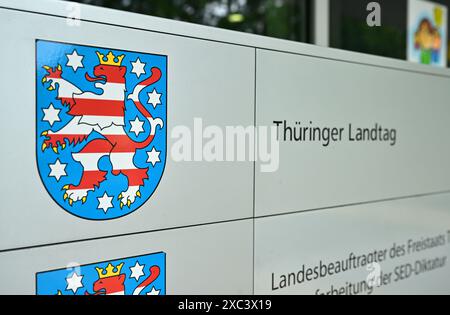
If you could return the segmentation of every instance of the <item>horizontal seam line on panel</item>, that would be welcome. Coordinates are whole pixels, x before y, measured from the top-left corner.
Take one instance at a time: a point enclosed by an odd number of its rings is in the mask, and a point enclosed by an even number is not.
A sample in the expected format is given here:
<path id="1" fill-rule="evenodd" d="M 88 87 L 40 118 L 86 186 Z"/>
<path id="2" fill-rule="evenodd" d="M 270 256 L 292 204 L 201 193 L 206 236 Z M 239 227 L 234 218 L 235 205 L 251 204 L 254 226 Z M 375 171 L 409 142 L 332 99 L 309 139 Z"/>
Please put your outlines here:
<path id="1" fill-rule="evenodd" d="M 253 220 L 253 217 L 247 217 L 245 218 L 241 218 L 229 220 L 209 222 L 189 225 L 150 230 L 135 232 L 95 237 L 83 239 L 74 240 L 43 244 L 27 246 L 20 247 L 0 250 L 0 254 L 5 253 L 18 251 L 25 250 L 29 250 L 38 248 L 49 247 L 78 243 L 117 238 L 131 236 L 135 236 L 139 235 L 152 233 L 186 229 L 216 225 L 223 224 L 245 221 Z"/>
<path id="2" fill-rule="evenodd" d="M 8 249 L 0 250 L 0 254 L 9 252 L 13 252 L 23 250 L 29 250 L 39 248 L 56 246 L 100 240 L 117 238 L 129 236 L 133 236 L 152 233 L 185 229 L 206 226 L 230 223 L 258 219 L 262 219 L 297 214 L 308 213 L 318 211 L 330 210 L 338 208 L 348 207 L 380 203 L 384 202 L 409 199 L 439 195 L 450 193 L 450 190 L 420 194 L 398 197 L 389 198 L 370 201 L 346 204 L 312 209 L 302 210 L 271 215 L 259 216 L 212 222 L 203 223 L 183 226 L 152 230 L 128 233 L 91 238 L 67 241 L 29 246 Z"/>
<path id="3" fill-rule="evenodd" d="M 405 196 L 380 199 L 369 201 L 360 202 L 331 206 L 310 209 L 294 211 L 286 212 L 275 214 L 264 215 L 260 216 L 256 216 L 255 219 L 263 219 L 289 215 L 296 214 L 309 213 L 319 211 L 331 210 L 339 208 L 349 207 L 353 207 L 361 205 L 368 205 L 386 202 L 418 198 L 430 196 L 434 196 L 448 194 L 450 193 L 450 190 L 445 190 L 443 191 L 434 192 L 428 193 L 418 194 Z"/>
<path id="4" fill-rule="evenodd" d="M 130 29 L 162 34 L 173 36 L 193 39 L 218 43 L 226 44 L 243 47 L 289 54 L 313 58 L 347 63 L 385 69 L 419 74 L 450 79 L 450 75 L 432 73 L 424 71 L 400 68 L 392 66 L 387 66 L 341 59 L 336 58 L 312 55 L 303 53 L 299 53 L 285 50 L 280 50 L 272 48 L 261 47 L 242 44 L 199 37 L 154 30 L 130 26 L 84 19 L 80 19 L 80 21 L 88 22 L 98 24 L 111 26 Z M 67 17 L 55 14 L 31 11 L 27 10 L 0 6 L 0 9 L 10 10 L 20 12 L 54 17 L 66 19 Z M 375 56 L 373 55 L 367 54 L 370 56 Z"/>

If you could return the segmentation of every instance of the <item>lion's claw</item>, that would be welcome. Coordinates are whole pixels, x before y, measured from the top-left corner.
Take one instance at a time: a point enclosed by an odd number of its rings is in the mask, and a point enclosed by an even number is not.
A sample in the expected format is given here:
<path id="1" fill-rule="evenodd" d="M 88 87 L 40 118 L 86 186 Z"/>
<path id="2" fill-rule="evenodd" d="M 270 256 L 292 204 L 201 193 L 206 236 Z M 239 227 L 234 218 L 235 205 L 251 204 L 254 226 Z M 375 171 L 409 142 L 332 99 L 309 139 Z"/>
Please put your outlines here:
<path id="1" fill-rule="evenodd" d="M 139 187 L 129 187 L 126 191 L 122 192 L 118 197 L 118 200 L 120 200 L 120 207 L 121 209 L 126 206 L 130 208 L 133 203 L 135 203 L 136 199 L 141 197 L 141 193 L 139 189 Z"/>
<path id="2" fill-rule="evenodd" d="M 59 65 L 55 68 L 53 68 L 49 66 L 43 66 L 43 68 L 47 71 L 47 75 L 42 78 L 42 84 L 49 83 L 50 83 L 49 87 L 47 89 L 48 91 L 52 91 L 56 90 L 56 82 L 52 79 L 60 79 L 62 74 L 62 69 L 61 65 L 57 64 Z"/>
<path id="3" fill-rule="evenodd" d="M 63 197 L 63 198 L 66 202 L 66 199 L 71 207 L 74 203 L 78 202 L 82 202 L 82 204 L 85 204 L 87 200 L 87 195 L 90 190 L 78 190 L 73 188 L 76 188 L 72 185 L 67 185 L 63 187 L 63 190 L 65 190 Z"/>
<path id="4" fill-rule="evenodd" d="M 50 148 L 57 154 L 59 153 L 59 148 L 61 148 L 61 151 L 65 149 L 66 145 L 65 140 L 60 138 L 61 137 L 54 136 L 55 134 L 50 131 L 45 131 L 40 135 L 44 137 L 45 137 L 44 143 L 43 144 L 41 148 L 43 152 L 47 149 Z"/>

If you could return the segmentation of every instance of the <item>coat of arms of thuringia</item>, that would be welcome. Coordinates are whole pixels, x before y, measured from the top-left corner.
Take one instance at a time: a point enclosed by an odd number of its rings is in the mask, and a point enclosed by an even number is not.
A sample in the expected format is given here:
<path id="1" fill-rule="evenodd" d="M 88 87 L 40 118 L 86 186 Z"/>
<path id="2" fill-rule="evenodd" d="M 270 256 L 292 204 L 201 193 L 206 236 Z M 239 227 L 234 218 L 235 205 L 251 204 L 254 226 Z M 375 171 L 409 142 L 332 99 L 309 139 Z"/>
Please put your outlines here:
<path id="1" fill-rule="evenodd" d="M 39 173 L 45 187 L 56 203 L 73 215 L 90 220 L 107 220 L 122 217 L 138 209 L 153 195 L 161 179 L 165 167 L 167 147 L 167 56 L 96 47 L 36 40 L 36 148 Z"/>
<path id="2" fill-rule="evenodd" d="M 41 272 L 36 274 L 36 294 L 39 295 L 166 295 L 166 254 L 162 252 L 110 261 L 99 262 L 87 265 L 68 267 L 60 269 Z"/>

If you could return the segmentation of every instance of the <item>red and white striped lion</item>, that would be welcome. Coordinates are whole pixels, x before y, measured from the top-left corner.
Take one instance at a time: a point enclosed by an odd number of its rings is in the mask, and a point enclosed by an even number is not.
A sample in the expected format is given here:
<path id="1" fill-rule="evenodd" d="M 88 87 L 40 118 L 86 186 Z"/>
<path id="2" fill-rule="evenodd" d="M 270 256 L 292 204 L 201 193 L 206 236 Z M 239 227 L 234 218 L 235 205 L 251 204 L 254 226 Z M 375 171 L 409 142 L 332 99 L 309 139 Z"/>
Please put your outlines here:
<path id="1" fill-rule="evenodd" d="M 77 152 L 72 153 L 72 158 L 83 166 L 83 173 L 79 183 L 64 186 L 64 198 L 71 205 L 76 202 L 86 203 L 88 191 L 94 191 L 106 178 L 107 172 L 99 170 L 98 164 L 100 159 L 107 156 L 112 164 L 112 173 L 116 175 L 123 174 L 128 178 L 128 188 L 118 196 L 121 207 L 126 206 L 130 207 L 140 195 L 140 187 L 144 185 L 144 180 L 148 178 L 148 168 L 138 168 L 133 161 L 136 150 L 146 148 L 152 143 L 158 127 L 163 128 L 163 121 L 152 116 L 139 100 L 140 92 L 159 81 L 162 75 L 161 70 L 155 67 L 151 68 L 151 76 L 136 85 L 133 91 L 128 97 L 150 124 L 151 129 L 146 139 L 141 142 L 137 142 L 130 138 L 125 130 L 126 75 L 127 69 L 122 63 L 124 55 L 115 57 L 110 51 L 106 56 L 98 52 L 99 64 L 93 69 L 93 77 L 86 73 L 85 78 L 102 92 L 98 94 L 84 91 L 65 79 L 60 65 L 54 67 L 44 66 L 48 73 L 42 80 L 50 83 L 49 90 L 57 90 L 57 98 L 65 106 L 69 106 L 67 114 L 72 116 L 71 120 L 63 127 L 57 131 L 45 131 L 42 135 L 46 137 L 41 150 L 52 149 L 56 153 L 65 149 L 68 144 L 77 144 L 87 140 L 93 132 L 100 134 L 102 138 L 89 141 Z"/>
<path id="2" fill-rule="evenodd" d="M 90 294 L 87 290 L 84 295 L 125 295 L 126 286 L 125 288 L 126 273 L 121 273 L 122 268 L 124 264 L 123 263 L 115 267 L 109 263 L 105 269 L 101 268 L 96 268 L 99 278 L 98 280 L 94 282 L 93 287 L 94 293 Z M 159 277 L 160 273 L 160 268 L 157 266 L 153 266 L 149 269 L 150 275 L 136 286 L 131 295 L 139 295 L 146 289 Z M 152 291 L 147 295 L 150 295 L 154 292 L 152 288 Z"/>

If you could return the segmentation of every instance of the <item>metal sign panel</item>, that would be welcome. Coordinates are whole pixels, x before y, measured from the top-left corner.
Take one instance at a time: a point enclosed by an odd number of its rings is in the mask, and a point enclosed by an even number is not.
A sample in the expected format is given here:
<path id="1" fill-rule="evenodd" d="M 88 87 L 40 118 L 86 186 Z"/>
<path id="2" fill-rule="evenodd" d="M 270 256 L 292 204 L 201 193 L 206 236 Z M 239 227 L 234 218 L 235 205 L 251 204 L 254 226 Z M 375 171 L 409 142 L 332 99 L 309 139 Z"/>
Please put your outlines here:
<path id="1" fill-rule="evenodd" d="M 258 50 L 257 59 L 257 125 L 275 127 L 279 146 L 279 170 L 267 173 L 256 172 L 256 216 L 268 215 L 339 206 L 450 190 L 450 169 L 447 162 L 450 158 L 450 149 L 444 135 L 450 134 L 450 126 L 448 122 L 450 91 L 448 87 L 450 78 L 420 73 L 412 73 L 406 70 L 377 67 L 367 64 L 342 62 L 310 56 Z"/>
<path id="2" fill-rule="evenodd" d="M 408 294 L 448 294 L 449 290 L 447 279 L 450 275 L 448 256 L 450 245 L 449 223 L 450 217 L 449 205 L 450 199 L 449 194 L 440 195 L 330 209 L 280 216 L 273 218 L 257 219 L 255 225 L 255 294 L 349 295 Z"/>
<path id="3" fill-rule="evenodd" d="M 346 282 L 369 288 L 373 274 L 382 283 L 380 293 L 448 292 L 447 246 L 443 241 L 448 233 L 448 196 L 450 188 L 448 103 L 450 74 L 448 69 L 438 69 L 400 61 L 245 34 L 84 5 L 79 6 L 81 16 L 74 20 L 67 11 L 68 5 L 65 1 L 0 0 L 0 35 L 4 41 L 0 54 L 3 61 L 0 88 L 2 97 L 0 170 L 2 198 L 0 209 L 0 294 L 158 294 L 348 293 Z M 392 253 L 394 259 L 374 267 L 303 282 L 327 261 L 334 272 L 341 257 L 362 261 L 369 247 Z M 213 136 L 230 130 L 254 131 L 246 134 L 243 148 L 256 151 L 239 161 L 204 157 L 204 149 L 235 152 L 236 146 Z M 261 156 L 264 131 L 271 127 L 276 131 L 280 150 L 268 152 L 274 167 L 263 170 L 267 156 Z M 414 252 L 424 247 L 423 234 L 439 245 L 403 257 L 408 243 Z M 183 153 L 188 159 L 176 160 L 181 138 L 189 144 Z M 419 266 L 419 276 L 412 279 L 410 265 Z M 410 279 L 414 285 L 405 287 L 404 279 Z M 216 140 L 221 145 L 207 147 Z M 393 278 L 401 279 L 385 286 Z"/>
<path id="4" fill-rule="evenodd" d="M 61 295 L 81 294 L 94 294 L 101 295 L 114 290 L 110 285 L 118 280 L 125 280 L 125 294 L 131 294 L 151 275 L 150 268 L 157 265 L 160 269 L 159 277 L 139 293 L 143 295 L 157 291 L 170 295 L 215 294 L 252 294 L 253 267 L 252 228 L 253 224 L 252 219 L 236 222 L 200 226 L 117 237 L 55 245 L 0 253 L 0 274 L 3 280 L 0 286 L 0 294 L 25 294 L 33 295 L 37 293 L 53 295 L 61 291 Z M 124 263 L 118 276 L 100 283 L 100 275 L 95 268 L 99 268 L 102 275 L 106 275 L 109 262 L 114 267 Z M 138 276 L 142 265 L 144 276 Z M 117 269 L 113 267 L 111 275 L 117 273 Z"/>
<path id="5" fill-rule="evenodd" d="M 8 43 L 0 52 L 1 60 L 21 60 L 20 66 L 15 62 L 6 63 L 4 71 L 11 75 L 1 77 L 1 90 L 6 106 L 0 120 L 6 131 L 1 138 L 3 147 L 15 148 L 0 156 L 0 170 L 11 180 L 1 182 L 1 188 L 7 196 L 0 212 L 1 250 L 178 227 L 246 218 L 252 215 L 252 198 L 253 162 L 195 162 L 178 162 L 170 158 L 172 149 L 179 139 L 171 135 L 175 126 L 191 128 L 199 116 L 206 124 L 224 128 L 235 125 L 249 126 L 253 124 L 254 49 L 230 44 L 157 33 L 149 31 L 85 21 L 79 26 L 68 26 L 64 17 L 23 12 L 1 8 L 0 21 L 9 26 L 0 28 L 0 34 Z M 115 125 L 125 124 L 125 128 L 119 127 L 117 132 L 124 135 L 125 143 L 145 141 L 151 125 L 136 107 L 140 102 L 156 121 L 161 118 L 163 129 L 155 122 L 155 139 L 148 147 L 106 156 L 102 154 L 108 150 L 95 140 L 92 151 L 101 159 L 86 166 L 89 170 L 106 172 L 106 180 L 101 183 L 88 176 L 89 187 L 80 188 L 83 166 L 77 153 L 88 145 L 85 140 L 81 146 L 75 146 L 69 136 L 57 141 L 56 135 L 60 128 L 69 127 L 70 113 L 57 97 L 63 87 L 55 81 L 59 64 L 69 82 L 79 86 L 83 93 L 73 97 L 76 101 L 104 97 L 101 91 L 102 81 L 90 82 L 102 77 L 100 63 L 108 63 L 110 51 L 115 57 L 113 62 L 119 62 L 117 56 L 124 55 L 121 65 L 127 68 L 125 97 L 131 97 L 138 83 L 151 77 L 152 67 L 161 70 L 160 80 L 144 88 L 139 95 L 139 101 L 126 99 L 124 121 L 120 120 Z M 92 126 L 92 115 L 86 115 L 79 127 L 87 127 L 90 141 L 116 133 Z M 143 173 L 138 177 L 130 176 L 135 182 L 130 184 L 126 174 L 130 171 Z M 117 174 L 112 164 L 122 164 L 127 169 Z M 21 88 L 20 98 L 8 91 L 17 90 L 18 82 Z M 20 108 L 20 123 L 10 117 L 16 117 Z M 12 27 L 17 30 L 14 36 L 8 31 Z M 16 233 L 18 227 L 27 233 Z M 85 12 L 95 9 L 87 5 Z M 114 143 L 102 141 L 107 146 Z M 132 152 L 136 152 L 132 162 Z"/>

